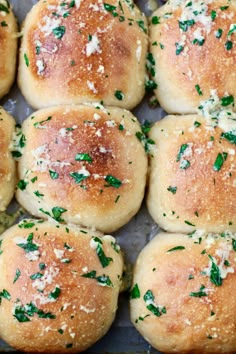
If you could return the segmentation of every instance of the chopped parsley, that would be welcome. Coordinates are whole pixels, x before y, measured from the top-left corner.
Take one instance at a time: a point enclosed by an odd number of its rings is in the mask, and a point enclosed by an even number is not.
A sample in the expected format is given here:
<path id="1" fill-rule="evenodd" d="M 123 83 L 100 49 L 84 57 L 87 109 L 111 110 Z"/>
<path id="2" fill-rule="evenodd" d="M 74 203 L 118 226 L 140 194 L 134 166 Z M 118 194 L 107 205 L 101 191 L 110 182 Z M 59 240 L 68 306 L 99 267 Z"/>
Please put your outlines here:
<path id="1" fill-rule="evenodd" d="M 93 237 L 93 241 L 96 242 L 97 246 L 96 247 L 96 252 L 98 256 L 100 262 L 103 268 L 107 267 L 113 260 L 112 258 L 106 256 L 104 252 L 101 239 L 97 237 Z"/>
<path id="2" fill-rule="evenodd" d="M 147 29 L 145 25 L 145 22 L 142 20 L 137 20 L 136 22 L 140 28 L 141 28 L 144 33 L 147 33 Z"/>
<path id="3" fill-rule="evenodd" d="M 51 179 L 58 179 L 59 175 L 56 171 L 52 170 L 49 169 L 49 172 Z"/>
<path id="4" fill-rule="evenodd" d="M 217 14 L 215 10 L 212 10 L 211 13 L 211 19 L 214 20 L 215 20 L 215 19 L 217 15 Z"/>
<path id="5" fill-rule="evenodd" d="M 179 162 L 181 159 L 185 151 L 188 147 L 188 144 L 182 144 L 177 155 L 176 162 Z"/>
<path id="6" fill-rule="evenodd" d="M 18 280 L 21 274 L 21 272 L 17 267 L 15 275 L 13 282 L 13 284 Z"/>
<path id="7" fill-rule="evenodd" d="M 140 290 L 137 283 L 133 286 L 133 287 L 130 293 L 130 297 L 131 299 L 135 299 L 140 298 Z"/>
<path id="8" fill-rule="evenodd" d="M 11 296 L 9 292 L 5 289 L 3 289 L 0 293 L 0 303 L 1 305 L 2 298 L 3 298 L 9 301 L 11 300 Z"/>
<path id="9" fill-rule="evenodd" d="M 223 33 L 223 31 L 220 27 L 215 33 L 216 38 L 219 38 L 217 39 L 221 38 L 221 37 Z"/>
<path id="10" fill-rule="evenodd" d="M 195 227 L 196 226 L 192 223 L 186 220 L 184 221 L 187 225 Z"/>
<path id="11" fill-rule="evenodd" d="M 181 55 L 179 54 L 183 51 L 184 47 L 184 46 L 179 43 L 175 43 L 176 49 L 176 55 Z"/>
<path id="12" fill-rule="evenodd" d="M 46 119 L 39 122 L 36 122 L 33 124 L 35 128 L 38 128 L 42 126 L 42 124 L 47 122 L 51 120 L 52 118 L 52 116 L 47 117 Z"/>
<path id="13" fill-rule="evenodd" d="M 189 165 L 191 165 L 189 160 L 185 160 L 183 159 L 180 163 L 180 169 L 184 169 L 185 170 L 191 166 Z"/>
<path id="14" fill-rule="evenodd" d="M 17 186 L 21 191 L 25 190 L 28 184 L 29 183 L 24 180 L 19 180 L 19 181 L 17 185 Z"/>
<path id="15" fill-rule="evenodd" d="M 87 153 L 78 153 L 77 155 L 76 153 L 75 160 L 78 161 L 85 161 L 91 163 L 92 163 L 93 160 L 91 156 Z"/>
<path id="16" fill-rule="evenodd" d="M 89 175 L 86 175 L 82 173 L 76 172 L 72 172 L 71 174 L 70 172 L 70 176 L 76 181 L 74 182 L 78 184 L 80 183 L 89 177 Z"/>
<path id="17" fill-rule="evenodd" d="M 4 12 L 9 13 L 9 10 L 10 6 L 8 1 L 6 1 L 7 6 L 6 6 L 1 3 L 0 4 L 0 12 Z"/>
<path id="18" fill-rule="evenodd" d="M 62 39 L 63 35 L 64 37 L 65 31 L 65 26 L 59 26 L 57 27 L 52 30 L 52 31 L 54 35 L 57 39 Z"/>
<path id="19" fill-rule="evenodd" d="M 117 188 L 121 187 L 122 183 L 122 181 L 121 181 L 115 177 L 111 175 L 107 175 L 105 178 L 105 181 L 109 184 L 107 185 L 111 186 L 115 188 Z"/>
<path id="20" fill-rule="evenodd" d="M 146 304 L 146 308 L 156 316 L 159 317 L 163 314 L 166 314 L 166 308 L 164 307 L 162 308 L 156 305 L 155 302 L 155 298 L 151 290 L 147 290 L 147 291 L 143 297 L 144 300 Z"/>
<path id="21" fill-rule="evenodd" d="M 93 271 L 80 275 L 83 277 L 92 279 L 96 279 L 98 283 L 102 286 L 114 287 L 113 286 L 113 284 L 110 279 L 109 276 L 105 275 L 100 276 L 96 276 L 96 272 L 94 269 Z"/>
<path id="22" fill-rule="evenodd" d="M 214 171 L 220 171 L 222 167 L 224 162 L 226 161 L 228 154 L 225 152 L 221 153 L 218 153 L 218 154 L 214 163 L 213 168 Z"/>
<path id="23" fill-rule="evenodd" d="M 55 220 L 59 222 L 63 222 L 64 221 L 61 217 L 62 213 L 65 213 L 67 210 L 61 207 L 53 207 L 52 210 L 52 214 L 51 216 L 50 212 L 43 210 L 45 209 L 39 208 L 39 212 L 40 211 L 45 214 L 51 217 Z"/>
<path id="24" fill-rule="evenodd" d="M 167 251 L 167 252 L 171 252 L 179 250 L 183 250 L 186 248 L 183 246 L 177 246 L 172 248 L 168 250 Z"/>
<path id="25" fill-rule="evenodd" d="M 227 140 L 231 143 L 236 145 L 236 134 L 234 132 L 230 131 L 231 132 L 224 132 L 221 134 L 221 138 L 223 138 Z"/>
<path id="26" fill-rule="evenodd" d="M 224 107 L 229 105 L 234 104 L 234 96 L 230 95 L 228 96 L 222 97 L 221 100 L 221 105 Z"/>
<path id="27" fill-rule="evenodd" d="M 205 40 L 204 38 L 202 39 L 193 38 L 195 39 L 192 41 L 192 44 L 202 46 L 204 44 Z"/>
<path id="28" fill-rule="evenodd" d="M 227 42 L 226 40 L 225 47 L 227 51 L 228 49 L 228 51 L 232 49 L 233 45 L 233 42 L 229 40 Z"/>
<path id="29" fill-rule="evenodd" d="M 190 28 L 188 27 L 192 27 L 195 23 L 194 19 L 190 19 L 192 20 L 181 21 L 177 21 L 179 22 L 179 28 L 184 32 L 188 32 L 186 31 Z"/>
<path id="30" fill-rule="evenodd" d="M 57 299 L 59 296 L 61 292 L 61 290 L 57 285 L 54 290 L 49 294 L 48 298 L 53 299 Z"/>
<path id="31" fill-rule="evenodd" d="M 199 85 L 197 85 L 199 84 L 195 85 L 195 87 L 199 95 L 202 96 L 203 94 Z"/>
<path id="32" fill-rule="evenodd" d="M 24 53 L 24 60 L 27 67 L 29 67 L 29 61 L 28 57 L 26 53 Z"/>
<path id="33" fill-rule="evenodd" d="M 120 101 L 122 101 L 124 99 L 124 95 L 122 91 L 118 90 L 116 90 L 114 94 L 115 97 Z"/>
<path id="34" fill-rule="evenodd" d="M 218 266 L 211 255 L 208 255 L 209 259 L 210 257 L 211 262 L 210 279 L 211 282 L 217 286 L 221 286 L 222 284 L 223 278 L 222 280 L 220 270 Z"/>
<path id="35" fill-rule="evenodd" d="M 25 243 L 18 243 L 17 246 L 21 248 L 27 253 L 35 251 L 37 251 L 39 247 L 38 246 L 38 245 L 33 242 L 33 237 L 34 237 L 33 233 L 30 233 L 28 237 L 27 238 Z"/>
<path id="36" fill-rule="evenodd" d="M 236 240 L 234 239 L 232 239 L 232 247 L 235 252 L 236 250 Z"/>
<path id="37" fill-rule="evenodd" d="M 190 295 L 192 297 L 199 297 L 199 298 L 203 297 L 208 296 L 205 290 L 205 286 L 203 285 L 202 284 L 198 292 L 191 292 Z"/>
<path id="38" fill-rule="evenodd" d="M 153 16 L 151 22 L 151 23 L 155 25 L 160 24 L 160 17 L 156 16 Z"/>
<path id="39" fill-rule="evenodd" d="M 176 194 L 177 190 L 177 187 L 176 186 L 172 187 L 174 186 L 169 186 L 167 189 L 168 192 L 169 190 L 172 194 Z"/>
<path id="40" fill-rule="evenodd" d="M 50 319 L 54 319 L 57 317 L 50 312 L 43 312 L 45 311 L 38 309 L 31 301 L 30 303 L 25 305 L 26 306 L 20 305 L 16 305 L 15 307 L 13 316 L 19 321 L 17 322 L 27 322 L 31 321 L 29 317 L 33 317 L 36 313 L 37 314 L 39 318 Z"/>
<path id="41" fill-rule="evenodd" d="M 32 280 L 34 280 L 39 279 L 43 277 L 43 274 L 38 272 L 33 274 L 30 276 L 31 281 Z"/>
<path id="42" fill-rule="evenodd" d="M 200 127 L 201 125 L 201 123 L 197 121 L 195 121 L 194 124 L 195 127 Z"/>

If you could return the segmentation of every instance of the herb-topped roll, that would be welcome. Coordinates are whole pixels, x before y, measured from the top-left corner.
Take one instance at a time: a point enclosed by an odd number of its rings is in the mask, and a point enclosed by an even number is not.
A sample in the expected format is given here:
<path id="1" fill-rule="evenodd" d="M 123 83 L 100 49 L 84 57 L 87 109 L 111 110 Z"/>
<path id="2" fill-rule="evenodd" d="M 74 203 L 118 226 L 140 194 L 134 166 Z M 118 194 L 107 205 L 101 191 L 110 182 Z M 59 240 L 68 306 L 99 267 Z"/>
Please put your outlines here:
<path id="1" fill-rule="evenodd" d="M 145 247 L 138 257 L 135 267 L 130 303 L 131 309 L 131 319 L 134 325 L 145 339 L 155 348 L 166 353 L 236 353 L 236 339 L 235 335 L 236 323 L 236 302 L 235 298 L 236 288 L 236 234 L 223 233 L 219 235 L 207 235 L 203 238 L 197 236 L 191 237 L 180 234 L 159 234 Z"/>
<path id="2" fill-rule="evenodd" d="M 0 211 L 4 211 L 8 206 L 13 196 L 16 184 L 16 175 L 14 158 L 13 158 L 11 150 L 11 144 L 15 128 L 15 122 L 13 118 L 0 106 Z"/>
<path id="3" fill-rule="evenodd" d="M 154 126 L 151 131 L 150 136 L 157 144 L 157 149 L 153 150 L 153 156 L 151 163 L 149 186 L 147 201 L 149 212 L 157 223 L 164 229 L 171 232 L 181 232 L 186 233 L 193 232 L 197 229 L 203 229 L 209 232 L 222 232 L 226 230 L 236 231 L 236 153 L 235 149 L 236 139 L 236 126 L 234 121 L 227 117 L 236 117 L 231 110 L 218 110 L 214 107 L 214 114 L 207 119 L 199 115 L 179 116 L 168 116 Z M 217 98 L 213 97 L 208 101 L 212 102 Z M 202 106 L 207 106 L 210 102 L 205 102 Z M 226 101 L 227 97 L 221 98 Z"/>
<path id="4" fill-rule="evenodd" d="M 16 196 L 21 205 L 33 215 L 45 218 L 52 218 L 60 222 L 66 221 L 90 227 L 106 232 L 111 232 L 126 224 L 138 210 L 142 201 L 145 188 L 147 168 L 147 158 L 141 141 L 144 137 L 137 119 L 128 111 L 116 108 L 106 108 L 96 103 L 94 106 L 61 106 L 44 109 L 33 114 L 23 123 L 22 134 L 25 140 L 25 145 L 19 164 L 19 182 Z"/>
<path id="5" fill-rule="evenodd" d="M 31 105 L 36 108 L 41 108 L 58 104 L 69 104 L 99 101 L 103 100 L 106 105 L 112 105 L 124 108 L 132 108 L 140 102 L 144 94 L 145 78 L 145 61 L 148 43 L 146 18 L 132 1 L 118 0 L 105 1 L 101 0 L 86 0 L 82 1 L 60 0 L 41 0 L 30 11 L 24 23 L 22 44 L 20 52 L 20 59 L 18 83 L 24 96 Z"/>
<path id="6" fill-rule="evenodd" d="M 123 268 L 123 261 L 119 247 L 113 237 L 100 235 L 85 229 L 62 225 L 58 226 L 54 223 L 32 220 L 23 220 L 3 234 L 0 240 L 0 270 L 1 274 L 0 285 L 0 337 L 20 351 L 33 352 L 59 353 L 84 351 L 104 335 L 108 330 L 115 316 Z"/>
<path id="7" fill-rule="evenodd" d="M 17 50 L 17 24 L 9 2 L 6 0 L 1 0 L 0 3 L 0 53 L 1 57 L 0 66 L 0 99 L 9 92 L 10 88 L 13 83 L 15 77 L 15 73 Z"/>
<path id="8" fill-rule="evenodd" d="M 212 89 L 217 89 L 219 96 L 222 96 L 227 93 L 236 97 L 236 73 L 235 69 L 236 61 L 236 47 L 235 43 L 236 31 L 236 1 L 218 0 L 196 0 L 192 1 L 186 0 L 170 0 L 163 6 L 153 13 L 151 18 L 150 41 L 151 51 L 152 55 L 150 63 L 153 67 L 151 73 L 158 86 L 155 91 L 157 98 L 164 109 L 169 113 L 178 113 L 182 114 L 191 113 L 195 113 L 196 109 L 199 105 L 200 100 L 208 98 Z"/>

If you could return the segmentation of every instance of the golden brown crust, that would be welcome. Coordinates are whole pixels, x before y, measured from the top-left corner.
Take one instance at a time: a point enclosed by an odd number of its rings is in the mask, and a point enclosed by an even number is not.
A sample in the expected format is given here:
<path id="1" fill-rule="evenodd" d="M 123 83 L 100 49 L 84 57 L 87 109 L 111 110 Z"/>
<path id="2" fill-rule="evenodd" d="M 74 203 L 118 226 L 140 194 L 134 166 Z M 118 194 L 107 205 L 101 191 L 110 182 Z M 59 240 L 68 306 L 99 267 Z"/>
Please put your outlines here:
<path id="1" fill-rule="evenodd" d="M 10 229 L 2 235 L 0 262 L 1 278 L 0 336 L 12 346 L 20 350 L 31 352 L 62 353 L 69 352 L 79 352 L 88 348 L 106 333 L 114 319 L 115 315 L 122 274 L 123 262 L 121 254 L 116 252 L 112 245 L 116 241 L 110 236 L 103 236 L 85 229 L 81 230 L 73 226 L 63 226 L 57 227 L 54 223 L 31 220 L 25 220 Z M 98 238 L 104 253 L 104 258 L 112 258 L 106 268 L 102 266 L 96 250 Z M 102 286 L 100 280 L 82 276 L 96 270 L 96 277 L 105 275 L 107 278 L 103 281 L 106 285 Z M 9 294 L 10 298 L 2 295 L 5 289 Z M 29 235 L 34 238 L 29 241 Z"/>
<path id="2" fill-rule="evenodd" d="M 196 1 L 192 2 L 193 6 L 189 6 L 187 1 L 182 1 L 182 6 L 176 6 L 177 1 L 173 0 L 157 10 L 152 17 L 159 17 L 160 24 L 151 24 L 150 35 L 151 51 L 156 62 L 155 68 L 156 74 L 155 78 L 158 85 L 156 95 L 162 107 L 169 113 L 178 113 L 182 114 L 191 113 L 195 113 L 200 101 L 209 98 L 212 89 L 216 89 L 219 96 L 222 97 L 226 94 L 230 94 L 236 97 L 236 75 L 235 71 L 236 59 L 235 33 L 236 13 L 236 1 L 234 0 L 229 2 L 225 0 L 205 1 L 204 2 Z M 200 91 L 195 87 L 199 85 Z M 201 90 L 202 94 L 198 94 Z"/>
<path id="3" fill-rule="evenodd" d="M 15 163 L 10 150 L 10 145 L 15 127 L 15 122 L 13 118 L 0 106 L 0 137 L 1 135 L 0 144 L 0 211 L 4 211 L 7 207 L 11 200 L 13 196 L 16 183 Z"/>
<path id="4" fill-rule="evenodd" d="M 0 98 L 7 94 L 14 80 L 15 76 L 16 59 L 17 51 L 17 23 L 13 13 L 8 2 L 4 0 L 1 3 L 2 7 L 0 8 L 4 11 L 0 11 L 0 54 L 1 58 L 0 65 Z"/>
<path id="5" fill-rule="evenodd" d="M 236 265 L 235 252 L 232 248 L 232 240 L 230 236 L 223 238 L 219 236 L 209 236 L 200 243 L 198 238 L 193 239 L 181 234 L 159 234 L 144 248 L 137 260 L 134 271 L 133 286 L 137 283 L 140 293 L 140 297 L 130 301 L 132 322 L 145 339 L 150 342 L 153 347 L 165 353 L 192 353 L 196 354 L 215 353 L 236 353 L 236 340 L 235 336 L 236 326 L 236 320 L 235 316 L 236 308 L 235 292 L 236 288 Z M 152 303 L 156 307 L 158 306 L 161 314 L 157 316 L 147 306 Z M 218 269 L 219 278 L 210 274 L 214 263 Z M 152 292 L 155 300 L 149 302 L 145 296 L 148 290 Z M 178 250 L 171 250 L 177 246 Z M 216 284 L 218 278 L 218 286 Z"/>
<path id="6" fill-rule="evenodd" d="M 147 167 L 147 159 L 142 145 L 135 136 L 136 132 L 141 130 L 136 118 L 129 111 L 113 108 L 97 108 L 90 106 L 61 106 L 38 111 L 25 121 L 23 125 L 23 133 L 26 138 L 26 146 L 19 164 L 19 178 L 28 183 L 24 190 L 17 189 L 17 200 L 32 214 L 43 218 L 48 217 L 45 212 L 49 212 L 52 217 L 52 208 L 60 207 L 66 210 L 61 217 L 66 221 L 84 225 L 108 232 L 115 230 L 127 222 L 138 210 L 142 201 L 145 187 Z"/>
<path id="7" fill-rule="evenodd" d="M 148 208 L 155 221 L 165 230 L 173 232 L 191 232 L 197 229 L 203 229 L 209 232 L 222 232 L 226 230 L 236 231 L 236 208 L 235 204 L 236 194 L 236 179 L 235 168 L 236 164 L 235 145 L 221 137 L 222 131 L 219 127 L 211 128 L 202 117 L 194 115 L 192 116 L 168 116 L 154 126 L 150 135 L 157 145 L 157 149 L 153 153 L 154 157 L 151 161 L 151 169 L 147 202 Z M 222 160 L 217 162 L 217 157 Z"/>
<path id="8" fill-rule="evenodd" d="M 147 24 L 144 16 L 135 5 L 130 5 L 125 1 L 112 0 L 108 3 L 101 1 L 83 1 L 69 8 L 70 1 L 65 1 L 66 6 L 61 6 L 59 0 L 48 0 L 38 2 L 27 16 L 24 26 L 24 35 L 21 48 L 18 83 L 26 98 L 33 107 L 40 108 L 60 104 L 72 104 L 77 103 L 102 101 L 107 105 L 113 105 L 125 108 L 131 108 L 138 104 L 144 94 L 145 60 L 147 48 Z M 27 56 L 29 63 L 27 67 L 23 56 Z M 33 94 L 37 87 L 37 95 Z M 118 91 L 118 96 L 114 94 Z"/>

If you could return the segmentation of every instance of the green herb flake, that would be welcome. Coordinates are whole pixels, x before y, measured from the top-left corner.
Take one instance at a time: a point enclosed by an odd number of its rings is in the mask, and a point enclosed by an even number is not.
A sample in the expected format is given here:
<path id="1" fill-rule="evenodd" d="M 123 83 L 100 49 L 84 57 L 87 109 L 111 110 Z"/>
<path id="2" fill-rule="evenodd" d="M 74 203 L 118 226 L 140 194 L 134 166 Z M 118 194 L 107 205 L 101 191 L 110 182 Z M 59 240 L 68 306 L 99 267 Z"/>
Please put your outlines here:
<path id="1" fill-rule="evenodd" d="M 58 329 L 58 333 L 60 333 L 61 335 L 65 332 L 61 329 Z"/>
<path id="2" fill-rule="evenodd" d="M 227 42 L 226 40 L 225 47 L 227 51 L 231 50 L 233 46 L 233 42 L 229 40 Z"/>
<path id="3" fill-rule="evenodd" d="M 228 154 L 225 152 L 221 153 L 218 153 L 218 154 L 214 163 L 213 168 L 214 171 L 220 171 L 222 167 L 224 162 L 226 161 Z"/>
<path id="4" fill-rule="evenodd" d="M 59 175 L 56 171 L 52 170 L 49 169 L 49 172 L 51 179 L 58 179 L 59 177 Z"/>
<path id="5" fill-rule="evenodd" d="M 145 81 L 145 88 L 146 92 L 152 93 L 151 92 L 156 89 L 157 89 L 158 85 L 157 84 L 154 80 L 149 80 L 149 79 Z"/>
<path id="6" fill-rule="evenodd" d="M 215 33 L 216 38 L 219 38 L 217 39 L 221 38 L 221 37 L 223 33 L 223 31 L 220 27 Z"/>
<path id="7" fill-rule="evenodd" d="M 187 225 L 195 227 L 196 226 L 192 223 L 186 220 L 184 221 L 186 225 L 187 223 Z"/>
<path id="8" fill-rule="evenodd" d="M 188 147 L 188 144 L 182 144 L 177 155 L 176 162 L 179 162 L 181 159 L 185 151 Z"/>
<path id="9" fill-rule="evenodd" d="M 28 57 L 26 53 L 24 53 L 24 60 L 27 67 L 29 67 L 29 61 Z"/>
<path id="10" fill-rule="evenodd" d="M 120 101 L 122 101 L 124 99 L 124 95 L 122 91 L 118 90 L 116 90 L 114 94 L 115 97 Z"/>
<path id="11" fill-rule="evenodd" d="M 201 126 L 201 123 L 197 121 L 195 121 L 194 124 L 195 127 L 197 128 Z"/>
<path id="12" fill-rule="evenodd" d="M 236 32 L 236 24 L 232 24 L 230 27 L 230 29 L 227 35 L 230 36 L 234 33 Z"/>
<path id="13" fill-rule="evenodd" d="M 33 237 L 34 237 L 33 233 L 30 233 L 28 237 L 27 238 L 25 243 L 20 243 L 16 245 L 21 248 L 27 253 L 35 251 L 37 251 L 39 247 L 38 246 L 37 244 L 33 243 Z"/>
<path id="14" fill-rule="evenodd" d="M 6 21 L 1 21 L 1 27 L 8 27 L 8 23 L 7 25 Z"/>
<path id="15" fill-rule="evenodd" d="M 80 184 L 82 181 L 86 180 L 89 176 L 90 175 L 86 175 L 81 173 L 76 172 L 72 172 L 71 174 L 70 172 L 70 176 L 74 179 L 76 184 Z"/>
<path id="16" fill-rule="evenodd" d="M 223 11 L 228 9 L 230 7 L 228 6 L 222 6 L 219 8 Z"/>
<path id="17" fill-rule="evenodd" d="M 13 282 L 13 284 L 18 280 L 21 275 L 21 272 L 17 267 L 15 275 Z"/>
<path id="18" fill-rule="evenodd" d="M 98 256 L 100 262 L 103 268 L 107 267 L 113 260 L 112 258 L 106 256 L 104 252 L 101 239 L 100 239 L 97 237 L 93 237 L 93 240 L 96 244 L 96 252 Z"/>
<path id="19" fill-rule="evenodd" d="M 113 284 L 109 277 L 110 276 L 104 275 L 100 276 L 96 276 L 96 272 L 94 269 L 93 271 L 80 275 L 83 277 L 92 279 L 96 279 L 98 283 L 102 286 L 113 287 Z"/>
<path id="20" fill-rule="evenodd" d="M 223 107 L 230 106 L 228 105 L 234 104 L 234 96 L 230 95 L 228 96 L 222 97 L 221 100 L 221 104 Z"/>
<path id="21" fill-rule="evenodd" d="M 171 192 L 172 194 L 176 194 L 177 191 L 177 187 L 176 186 L 172 187 L 174 186 L 169 186 L 167 189 L 167 191 Z"/>
<path id="22" fill-rule="evenodd" d="M 166 251 L 167 252 L 171 252 L 179 250 L 183 250 L 186 248 L 183 246 L 177 246 L 175 247 L 174 247 Z"/>
<path id="23" fill-rule="evenodd" d="M 163 314 L 166 314 L 166 308 L 164 307 L 162 308 L 156 305 L 155 303 L 155 299 L 153 294 L 151 290 L 147 290 L 147 291 L 143 297 L 144 300 L 146 304 L 146 308 L 156 316 L 159 317 Z"/>
<path id="24" fill-rule="evenodd" d="M 38 272 L 33 274 L 30 276 L 31 281 L 32 280 L 34 280 L 39 279 L 43 277 L 43 274 Z"/>
<path id="25" fill-rule="evenodd" d="M 113 5 L 107 4 L 109 3 L 105 3 L 103 4 L 106 11 L 110 12 L 113 16 L 113 17 L 117 17 L 118 15 L 117 10 L 116 12 L 117 7 Z"/>
<path id="26" fill-rule="evenodd" d="M 4 12 L 9 13 L 9 10 L 10 6 L 8 1 L 6 1 L 7 6 L 3 5 L 5 4 L 0 3 L 0 12 Z"/>
<path id="27" fill-rule="evenodd" d="M 156 16 L 153 16 L 151 20 L 151 23 L 154 25 L 160 24 L 160 17 Z"/>
<path id="28" fill-rule="evenodd" d="M 42 270 L 44 270 L 46 267 L 45 263 L 40 263 L 39 265 L 39 269 Z"/>
<path id="29" fill-rule="evenodd" d="M 28 184 L 29 183 L 23 180 L 19 180 L 18 185 L 17 183 L 17 187 L 22 191 L 25 190 Z"/>
<path id="30" fill-rule="evenodd" d="M 195 23 L 194 19 L 190 19 L 192 20 L 181 21 L 177 21 L 179 22 L 179 27 L 183 32 L 187 32 L 190 26 L 191 28 Z"/>
<path id="31" fill-rule="evenodd" d="M 178 43 L 175 43 L 176 49 L 176 55 L 181 55 L 179 54 L 183 51 L 184 47 L 184 46 Z"/>
<path id="32" fill-rule="evenodd" d="M 33 222 L 29 222 L 26 220 L 22 220 L 18 225 L 19 228 L 28 229 L 29 229 L 35 226 L 35 223 Z"/>
<path id="33" fill-rule="evenodd" d="M 217 15 L 217 14 L 215 10 L 212 10 L 211 13 L 211 19 L 214 20 L 215 20 L 215 19 Z"/>
<path id="34" fill-rule="evenodd" d="M 199 96 L 202 96 L 203 94 L 199 85 L 197 85 L 199 84 L 195 85 L 196 90 Z"/>
<path id="35" fill-rule="evenodd" d="M 52 210 L 53 219 L 54 219 L 59 222 L 63 222 L 65 220 L 61 219 L 61 215 L 67 211 L 67 210 L 61 207 L 53 207 Z"/>
<path id="36" fill-rule="evenodd" d="M 203 285 L 202 284 L 198 292 L 191 292 L 190 295 L 192 297 L 199 297 L 199 298 L 203 297 L 208 296 L 205 290 L 205 286 Z"/>
<path id="37" fill-rule="evenodd" d="M 133 287 L 130 293 L 130 297 L 131 299 L 135 299 L 140 298 L 140 292 L 137 282 Z"/>
<path id="38" fill-rule="evenodd" d="M 121 187 L 122 183 L 122 181 L 121 181 L 115 177 L 111 175 L 107 175 L 105 178 L 105 181 L 109 184 L 107 185 L 111 186 L 115 188 L 117 188 Z"/>
<path id="39" fill-rule="evenodd" d="M 78 153 L 77 155 L 76 153 L 75 160 L 78 161 L 85 161 L 91 163 L 93 162 L 93 160 L 91 156 L 87 153 Z"/>
<path id="40" fill-rule="evenodd" d="M 190 280 L 194 279 L 194 277 L 191 273 L 190 275 L 189 273 L 188 280 Z"/>
<path id="41" fill-rule="evenodd" d="M 202 46 L 204 44 L 205 40 L 203 37 L 203 39 L 199 39 L 195 38 L 192 42 L 192 44 Z"/>
<path id="42" fill-rule="evenodd" d="M 181 169 L 185 170 L 189 168 L 190 166 L 191 165 L 189 160 L 182 160 L 180 163 L 180 169 Z"/>
<path id="43" fill-rule="evenodd" d="M 37 190 L 38 191 L 34 191 L 34 194 L 39 198 L 41 198 L 45 195 L 41 193 Z"/>
<path id="44" fill-rule="evenodd" d="M 45 123 L 51 120 L 52 118 L 52 116 L 47 117 L 46 119 L 39 122 L 36 122 L 33 124 L 35 128 L 39 128 L 43 126 L 43 123 Z"/>
<path id="45" fill-rule="evenodd" d="M 236 250 L 236 239 L 232 239 L 232 247 L 235 252 Z"/>
<path id="46" fill-rule="evenodd" d="M 209 259 L 210 257 L 211 262 L 210 279 L 211 282 L 217 286 L 221 286 L 222 285 L 223 279 L 222 280 L 220 270 L 218 266 L 211 255 L 208 255 Z"/>
<path id="47" fill-rule="evenodd" d="M 60 287 L 56 286 L 54 290 L 49 294 L 48 298 L 53 299 L 57 299 L 61 293 L 61 291 Z"/>
<path id="48" fill-rule="evenodd" d="M 52 30 L 52 31 L 54 35 L 57 39 L 62 39 L 63 35 L 64 36 L 66 28 L 65 30 L 65 26 L 59 26 L 55 28 Z"/>
<path id="49" fill-rule="evenodd" d="M 19 322 L 29 322 L 30 320 L 29 316 L 30 317 L 32 317 L 36 314 L 37 314 L 39 318 L 50 319 L 54 319 L 57 317 L 50 312 L 43 312 L 45 311 L 38 309 L 31 301 L 30 303 L 25 305 L 26 306 L 20 305 L 15 306 L 14 313 L 14 315 L 13 315 L 18 321 Z"/>
<path id="50" fill-rule="evenodd" d="M 227 140 L 231 143 L 235 145 L 236 145 L 236 134 L 232 131 L 228 132 L 224 132 L 221 134 L 221 138 L 223 138 Z"/>
<path id="51" fill-rule="evenodd" d="M 9 292 L 5 289 L 3 289 L 0 293 L 0 304 L 2 299 L 3 298 L 9 301 L 11 300 L 11 296 Z"/>
<path id="52" fill-rule="evenodd" d="M 69 349 L 73 347 L 73 343 L 70 343 L 66 344 L 66 349 Z"/>

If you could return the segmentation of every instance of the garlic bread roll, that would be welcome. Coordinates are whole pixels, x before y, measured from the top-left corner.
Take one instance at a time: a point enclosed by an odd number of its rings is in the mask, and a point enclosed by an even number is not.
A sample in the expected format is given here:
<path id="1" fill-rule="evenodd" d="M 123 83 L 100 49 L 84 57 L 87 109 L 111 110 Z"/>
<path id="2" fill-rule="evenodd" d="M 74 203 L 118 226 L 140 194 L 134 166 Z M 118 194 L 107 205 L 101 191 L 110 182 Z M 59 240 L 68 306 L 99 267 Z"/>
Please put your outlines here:
<path id="1" fill-rule="evenodd" d="M 94 106 L 59 106 L 37 111 L 23 123 L 22 132 L 26 140 L 26 145 L 19 163 L 19 180 L 16 196 L 20 204 L 33 215 L 43 218 L 53 218 L 60 222 L 64 221 L 79 224 L 106 232 L 114 231 L 128 222 L 139 209 L 144 195 L 147 170 L 147 160 L 143 146 L 136 136 L 136 132 L 140 132 L 140 126 L 137 120 L 130 112 L 117 108 L 105 108 L 98 104 Z M 61 213 L 54 212 L 55 208 Z"/>
<path id="2" fill-rule="evenodd" d="M 74 1 L 68 0 L 40 0 L 31 10 L 26 18 L 23 29 L 24 34 L 20 51 L 20 57 L 18 81 L 20 89 L 27 100 L 35 109 L 60 104 L 72 104 L 102 101 L 106 104 L 131 109 L 139 103 L 144 95 L 145 77 L 145 62 L 148 42 L 147 37 L 147 20 L 132 1 L 118 0 L 105 1 L 95 0 Z"/>
<path id="3" fill-rule="evenodd" d="M 236 135 L 232 124 L 222 119 L 218 126 L 214 127 L 209 125 L 206 119 L 198 115 L 191 115 L 187 116 L 168 116 L 159 122 L 151 129 L 150 137 L 157 143 L 151 161 L 149 188 L 147 199 L 147 205 L 150 213 L 156 222 L 164 229 L 171 232 L 179 232 L 188 233 L 198 229 L 202 229 L 208 232 L 224 232 L 226 229 L 236 233 L 236 157 L 235 151 Z"/>
<path id="4" fill-rule="evenodd" d="M 17 23 L 9 2 L 5 0 L 1 0 L 0 3 L 0 54 L 1 58 L 0 65 L 0 98 L 1 98 L 8 93 L 13 83 L 15 76 L 16 63 L 17 49 Z"/>
<path id="5" fill-rule="evenodd" d="M 115 317 L 123 267 L 123 259 L 114 238 L 69 225 L 65 226 L 39 220 L 24 220 L 19 224 L 14 226 L 2 234 L 1 241 L 0 267 L 1 271 L 0 290 L 1 301 L 0 310 L 0 336 L 11 346 L 21 351 L 32 352 L 51 353 L 80 352 L 85 350 L 96 342 L 108 331 Z"/>
<path id="6" fill-rule="evenodd" d="M 181 234 L 162 234 L 157 235 L 142 251 L 136 262 L 130 301 L 132 322 L 143 337 L 156 349 L 166 353 L 189 353 L 193 354 L 220 353 L 236 353 L 236 339 L 235 335 L 236 327 L 236 301 L 235 297 L 236 287 L 236 234 L 209 235 L 202 237 L 195 235 L 191 237 Z"/>
<path id="7" fill-rule="evenodd" d="M 152 57 L 149 66 L 152 66 L 152 74 L 158 86 L 155 92 L 158 100 L 166 112 L 184 114 L 195 113 L 202 99 L 205 100 L 210 96 L 210 91 L 216 89 L 220 98 L 227 94 L 236 97 L 236 47 L 235 43 L 236 29 L 236 1 L 218 0 L 209 0 L 205 1 L 197 0 L 193 1 L 183 0 L 178 1 L 174 0 L 170 0 L 163 6 L 153 13 L 151 18 L 150 37 L 150 42 Z"/>
<path id="8" fill-rule="evenodd" d="M 10 147 L 14 132 L 15 128 L 15 122 L 12 116 L 10 116 L 1 106 L 0 109 L 0 168 L 0 211 L 4 211 L 8 206 L 13 196 L 16 184 L 16 178 L 15 163 L 11 151 Z"/>

